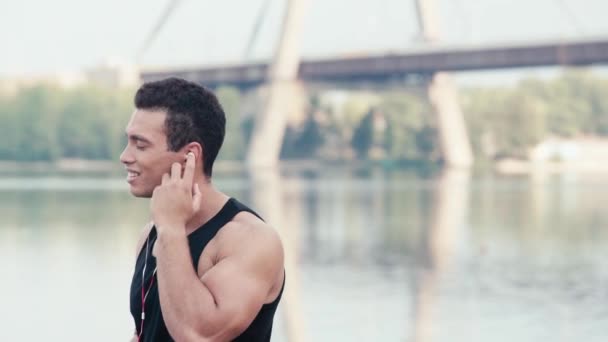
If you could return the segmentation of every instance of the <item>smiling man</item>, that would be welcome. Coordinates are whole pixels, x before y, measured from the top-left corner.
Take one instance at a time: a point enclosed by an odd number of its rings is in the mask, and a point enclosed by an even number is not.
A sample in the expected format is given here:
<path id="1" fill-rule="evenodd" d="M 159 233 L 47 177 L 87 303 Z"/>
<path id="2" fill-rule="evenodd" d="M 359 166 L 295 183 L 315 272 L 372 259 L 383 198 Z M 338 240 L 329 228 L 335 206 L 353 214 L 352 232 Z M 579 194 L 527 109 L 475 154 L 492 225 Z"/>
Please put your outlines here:
<path id="1" fill-rule="evenodd" d="M 135 341 L 270 341 L 273 319 L 284 285 L 283 248 L 277 233 L 249 208 L 215 188 L 212 182 L 213 164 L 223 142 L 225 129 L 225 114 L 215 95 L 203 87 L 181 79 L 170 78 L 142 85 L 135 95 L 135 109 L 126 128 L 128 143 L 120 157 L 128 172 L 127 180 L 132 194 L 137 197 L 151 198 L 151 222 L 146 225 L 138 243 L 136 264 L 131 286 L 130 306 L 135 325 Z"/>

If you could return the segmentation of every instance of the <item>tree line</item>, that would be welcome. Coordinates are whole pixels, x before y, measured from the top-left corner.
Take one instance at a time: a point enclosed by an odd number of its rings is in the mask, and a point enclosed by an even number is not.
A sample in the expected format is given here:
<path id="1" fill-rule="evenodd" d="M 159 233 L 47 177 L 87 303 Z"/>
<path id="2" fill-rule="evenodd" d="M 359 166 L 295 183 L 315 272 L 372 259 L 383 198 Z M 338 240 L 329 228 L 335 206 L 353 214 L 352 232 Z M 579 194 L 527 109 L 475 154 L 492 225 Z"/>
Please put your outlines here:
<path id="1" fill-rule="evenodd" d="M 552 79 L 525 79 L 512 86 L 468 88 L 460 90 L 460 98 L 472 146 L 477 159 L 492 160 L 507 157 L 525 157 L 529 148 L 549 137 L 607 136 L 608 129 L 608 79 L 583 71 L 567 71 Z M 435 115 L 422 90 L 396 91 L 347 93 L 340 102 L 323 93 L 311 95 L 305 118 L 297 125 L 291 125 L 286 133 L 281 154 L 281 159 L 312 159 L 337 160 L 368 159 L 416 162 L 440 162 Z M 65 158 L 100 160 L 116 160 L 125 143 L 124 128 L 133 109 L 132 99 L 135 89 L 117 89 L 89 85 L 66 90 L 47 83 L 22 89 L 12 94 L 0 94 L 0 160 L 27 161 L 54 161 Z M 242 96 L 235 88 L 223 87 L 216 92 L 227 114 L 227 135 L 219 159 L 244 160 L 247 150 L 247 141 L 251 135 L 254 113 L 243 112 Z"/>

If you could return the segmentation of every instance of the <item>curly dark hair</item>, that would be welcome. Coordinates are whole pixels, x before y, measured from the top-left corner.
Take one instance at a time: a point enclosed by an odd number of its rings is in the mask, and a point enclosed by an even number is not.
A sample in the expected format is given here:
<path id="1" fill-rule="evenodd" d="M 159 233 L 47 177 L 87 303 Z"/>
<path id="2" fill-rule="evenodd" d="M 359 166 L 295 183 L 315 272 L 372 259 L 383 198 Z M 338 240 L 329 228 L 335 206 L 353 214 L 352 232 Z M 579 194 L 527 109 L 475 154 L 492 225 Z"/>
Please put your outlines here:
<path id="1" fill-rule="evenodd" d="M 145 83 L 138 89 L 134 99 L 136 109 L 157 110 L 166 110 L 165 131 L 167 138 L 168 148 L 172 151 L 176 151 L 191 142 L 199 142 L 203 149 L 203 172 L 207 177 L 211 177 L 214 162 L 222 145 L 225 134 L 226 117 L 222 107 L 214 93 L 210 90 L 198 84 L 178 78 L 172 77 L 166 79 Z"/>

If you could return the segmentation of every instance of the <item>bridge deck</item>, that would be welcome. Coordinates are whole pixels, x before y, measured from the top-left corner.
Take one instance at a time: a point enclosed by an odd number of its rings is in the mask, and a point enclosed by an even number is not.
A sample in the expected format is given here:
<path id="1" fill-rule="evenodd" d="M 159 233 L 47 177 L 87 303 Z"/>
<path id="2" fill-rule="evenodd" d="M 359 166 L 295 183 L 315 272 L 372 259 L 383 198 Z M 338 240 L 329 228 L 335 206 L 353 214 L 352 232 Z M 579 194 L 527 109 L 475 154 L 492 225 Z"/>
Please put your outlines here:
<path id="1" fill-rule="evenodd" d="M 381 82 L 389 79 L 411 75 L 426 75 L 439 71 L 450 71 L 454 72 L 548 66 L 569 66 L 599 64 L 608 64 L 608 38 L 601 39 L 514 44 L 499 46 L 481 46 L 457 47 L 439 46 L 406 53 L 348 58 L 340 58 L 304 61 L 300 64 L 299 77 L 305 81 L 322 81 L 355 82 L 360 80 Z M 263 82 L 267 74 L 267 63 L 168 70 L 142 71 L 142 79 L 148 81 L 173 76 L 181 77 L 213 87 L 224 84 L 245 87 L 255 86 Z"/>

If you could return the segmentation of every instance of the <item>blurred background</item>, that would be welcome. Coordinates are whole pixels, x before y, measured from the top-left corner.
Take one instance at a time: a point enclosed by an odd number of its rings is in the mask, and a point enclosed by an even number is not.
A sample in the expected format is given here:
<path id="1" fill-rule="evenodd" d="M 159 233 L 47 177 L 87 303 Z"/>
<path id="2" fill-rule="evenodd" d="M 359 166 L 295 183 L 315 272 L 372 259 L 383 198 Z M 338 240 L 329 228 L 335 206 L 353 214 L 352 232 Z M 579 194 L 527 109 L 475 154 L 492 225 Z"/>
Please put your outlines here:
<path id="1" fill-rule="evenodd" d="M 217 92 L 227 114 L 227 136 L 213 175 L 218 187 L 260 212 L 281 233 L 286 253 L 287 288 L 275 320 L 273 341 L 397 341 L 420 342 L 469 341 L 608 341 L 608 228 L 608 76 L 608 3 L 604 0 L 252 0 L 44 1 L 0 1 L 0 295 L 0 341 L 128 341 L 134 328 L 129 312 L 128 293 L 134 265 L 136 239 L 149 214 L 148 201 L 131 197 L 118 156 L 125 144 L 124 129 L 133 109 L 132 96 L 141 82 L 177 75 L 207 86 Z"/>

